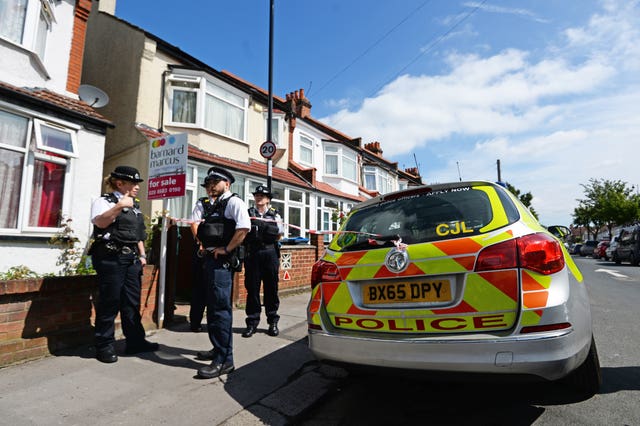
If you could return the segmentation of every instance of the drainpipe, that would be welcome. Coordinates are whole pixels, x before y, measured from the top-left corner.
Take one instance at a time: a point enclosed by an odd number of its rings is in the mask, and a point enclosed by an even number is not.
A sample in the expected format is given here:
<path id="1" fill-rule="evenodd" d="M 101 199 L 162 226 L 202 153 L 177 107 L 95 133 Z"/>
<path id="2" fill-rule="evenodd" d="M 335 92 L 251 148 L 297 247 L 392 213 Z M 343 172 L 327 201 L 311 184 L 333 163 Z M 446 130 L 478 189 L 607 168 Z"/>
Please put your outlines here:
<path id="1" fill-rule="evenodd" d="M 163 133 L 164 110 L 165 91 L 166 81 L 166 77 L 170 72 L 170 70 L 166 70 L 162 73 L 161 90 L 160 102 L 159 119 L 159 123 L 158 128 L 159 132 Z"/>

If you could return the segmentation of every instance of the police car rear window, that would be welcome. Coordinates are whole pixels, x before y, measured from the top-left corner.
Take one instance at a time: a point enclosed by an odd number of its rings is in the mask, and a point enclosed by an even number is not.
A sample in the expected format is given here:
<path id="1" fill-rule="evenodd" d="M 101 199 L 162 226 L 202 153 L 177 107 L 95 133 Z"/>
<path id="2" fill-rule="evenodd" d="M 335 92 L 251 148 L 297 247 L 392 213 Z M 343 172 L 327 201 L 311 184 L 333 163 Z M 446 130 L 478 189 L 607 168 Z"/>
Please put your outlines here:
<path id="1" fill-rule="evenodd" d="M 488 186 L 463 187 L 420 193 L 410 193 L 405 198 L 401 196 L 356 210 L 349 216 L 340 233 L 333 241 L 333 249 L 342 250 L 355 250 L 371 248 L 401 238 L 403 243 L 412 244 L 478 235 L 507 225 L 519 219 L 517 208 L 509 197 L 501 189 Z"/>

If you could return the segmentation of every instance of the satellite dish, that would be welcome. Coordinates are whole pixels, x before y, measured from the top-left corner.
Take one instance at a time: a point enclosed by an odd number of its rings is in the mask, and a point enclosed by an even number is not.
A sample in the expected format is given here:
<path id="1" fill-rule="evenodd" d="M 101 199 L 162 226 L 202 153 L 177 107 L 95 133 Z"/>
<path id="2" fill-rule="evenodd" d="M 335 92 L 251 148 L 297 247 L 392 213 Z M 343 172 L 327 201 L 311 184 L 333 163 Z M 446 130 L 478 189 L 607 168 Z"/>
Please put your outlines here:
<path id="1" fill-rule="evenodd" d="M 80 99 L 88 104 L 92 107 L 99 108 L 104 106 L 108 104 L 109 100 L 108 96 L 105 92 L 98 88 L 90 85 L 80 85 L 78 89 L 78 94 Z"/>

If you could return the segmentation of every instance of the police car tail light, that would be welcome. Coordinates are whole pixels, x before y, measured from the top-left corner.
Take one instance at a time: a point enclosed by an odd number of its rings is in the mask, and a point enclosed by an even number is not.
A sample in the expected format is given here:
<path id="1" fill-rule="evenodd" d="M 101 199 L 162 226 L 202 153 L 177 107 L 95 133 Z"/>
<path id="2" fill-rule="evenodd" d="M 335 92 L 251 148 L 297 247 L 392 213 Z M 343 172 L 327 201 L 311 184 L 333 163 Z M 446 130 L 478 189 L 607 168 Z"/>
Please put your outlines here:
<path id="1" fill-rule="evenodd" d="M 476 262 L 476 271 L 485 271 L 514 268 L 518 267 L 525 268 L 546 275 L 558 272 L 563 269 L 565 264 L 561 248 L 558 241 L 548 235 L 541 233 L 535 233 L 489 246 L 481 251 Z"/>
<path id="2" fill-rule="evenodd" d="M 322 282 L 333 282 L 341 280 L 339 272 L 337 266 L 333 263 L 320 260 L 313 265 L 311 276 L 311 287 L 312 289 Z"/>
<path id="3" fill-rule="evenodd" d="M 514 268 L 517 267 L 517 251 L 516 240 L 510 240 L 487 247 L 480 252 L 476 264 L 476 271 L 485 271 Z"/>
<path id="4" fill-rule="evenodd" d="M 518 247 L 520 263 L 521 267 L 546 275 L 552 274 L 558 272 L 564 268 L 565 264 L 564 258 L 560 244 L 557 240 L 547 234 L 539 233 L 524 236 L 518 239 Z"/>

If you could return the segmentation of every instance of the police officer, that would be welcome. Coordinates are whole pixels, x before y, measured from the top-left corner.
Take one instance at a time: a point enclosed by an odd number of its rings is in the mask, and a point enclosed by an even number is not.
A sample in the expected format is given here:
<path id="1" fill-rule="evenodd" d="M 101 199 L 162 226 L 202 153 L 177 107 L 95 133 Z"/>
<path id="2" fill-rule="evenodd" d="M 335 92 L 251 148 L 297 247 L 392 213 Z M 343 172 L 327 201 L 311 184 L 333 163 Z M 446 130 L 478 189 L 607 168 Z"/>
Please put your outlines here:
<path id="1" fill-rule="evenodd" d="M 244 337 L 251 337 L 257 330 L 261 313 L 260 293 L 261 281 L 264 285 L 264 303 L 268 326 L 267 333 L 271 336 L 277 336 L 279 332 L 278 325 L 279 317 L 278 313 L 279 303 L 278 291 L 279 273 L 279 250 L 278 241 L 282 236 L 284 232 L 281 218 L 276 209 L 269 205 L 273 195 L 268 187 L 259 184 L 253 193 L 256 206 L 249 209 L 252 228 L 245 241 L 246 250 L 245 267 L 245 287 L 247 291 L 246 316 L 246 328 L 242 335 Z"/>
<path id="2" fill-rule="evenodd" d="M 207 176 L 201 185 L 207 192 L 207 197 L 203 197 L 198 199 L 192 212 L 192 221 L 190 226 L 195 242 L 195 251 L 192 260 L 192 271 L 193 273 L 191 302 L 189 314 L 190 327 L 191 331 L 196 332 L 202 331 L 202 321 L 206 304 L 206 286 L 204 272 L 204 251 L 197 236 L 198 227 L 202 220 L 202 214 L 205 212 L 203 206 L 212 206 L 216 200 L 213 191 L 214 184 L 207 185 Z"/>
<path id="3" fill-rule="evenodd" d="M 142 268 L 146 263 L 144 242 L 146 237 L 144 217 L 139 208 L 139 200 L 137 196 L 142 180 L 137 169 L 127 166 L 117 166 L 105 180 L 106 187 L 113 191 L 105 194 L 92 203 L 91 220 L 94 226 L 93 236 L 94 242 L 91 248 L 92 263 L 97 273 L 99 289 L 99 296 L 96 305 L 95 332 L 96 357 L 100 362 L 111 363 L 118 361 L 114 345 L 115 318 L 120 311 L 122 331 L 126 339 L 126 354 L 133 354 L 158 350 L 158 344 L 145 340 L 145 331 L 141 323 L 140 305 Z"/>
<path id="4" fill-rule="evenodd" d="M 234 371 L 232 340 L 232 307 L 231 298 L 233 271 L 240 264 L 236 254 L 251 226 L 246 203 L 239 196 L 230 192 L 229 187 L 235 180 L 232 174 L 220 167 L 211 167 L 205 180 L 207 190 L 216 200 L 212 203 L 207 199 L 197 201 L 194 216 L 200 215 L 203 220 L 198 227 L 197 236 L 202 248 L 206 253 L 204 259 L 204 267 L 207 295 L 207 325 L 209 338 L 213 346 L 212 350 L 198 352 L 198 358 L 212 360 L 211 365 L 198 369 L 197 376 L 203 378 L 214 378 Z"/>

